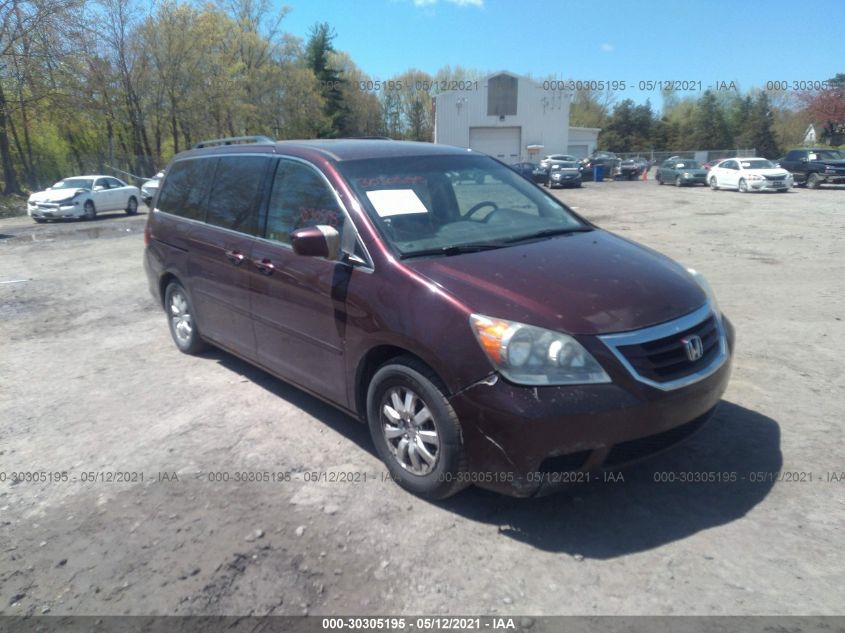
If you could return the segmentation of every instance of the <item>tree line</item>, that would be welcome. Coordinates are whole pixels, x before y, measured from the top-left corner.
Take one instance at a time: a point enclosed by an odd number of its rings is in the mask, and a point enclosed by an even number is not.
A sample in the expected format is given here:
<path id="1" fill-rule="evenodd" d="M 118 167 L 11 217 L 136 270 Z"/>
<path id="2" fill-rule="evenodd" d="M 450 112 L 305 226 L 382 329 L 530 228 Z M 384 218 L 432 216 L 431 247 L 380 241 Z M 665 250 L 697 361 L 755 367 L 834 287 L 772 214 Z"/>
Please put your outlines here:
<path id="1" fill-rule="evenodd" d="M 433 75 L 413 68 L 383 82 L 368 76 L 345 52 L 334 49 L 335 33 L 327 23 L 315 24 L 304 39 L 284 31 L 285 8 L 278 10 L 272 0 L 214 0 L 203 5 L 182 0 L 163 0 L 151 5 L 135 0 L 0 0 L 0 157 L 3 193 L 14 194 L 42 187 L 69 173 L 118 170 L 141 177 L 151 177 L 172 155 L 206 138 L 263 134 L 277 139 L 375 136 L 430 141 L 433 135 L 432 103 L 438 84 L 483 79 L 483 71 L 446 66 Z M 609 93 L 576 92 L 570 124 L 601 127 L 600 145 L 616 151 L 746 146 L 772 153 L 804 124 L 815 102 L 773 103 L 765 92 L 728 99 L 708 92 L 696 99 L 677 99 L 666 93 L 662 114 Z"/>
<path id="2" fill-rule="evenodd" d="M 756 149 L 757 154 L 769 158 L 777 158 L 792 146 L 801 144 L 810 122 L 817 125 L 818 142 L 840 145 L 845 142 L 845 74 L 840 73 L 826 82 L 827 87 L 817 91 L 772 92 L 756 89 L 743 94 L 737 90 L 721 91 L 708 90 L 696 96 L 679 97 L 676 93 L 662 92 L 663 107 L 661 112 L 656 112 L 648 101 L 639 105 L 628 99 L 618 101 L 612 93 L 583 91 L 576 93 L 571 106 L 570 121 L 572 125 L 603 128 L 599 138 L 599 148 L 618 152 L 744 149 Z"/>

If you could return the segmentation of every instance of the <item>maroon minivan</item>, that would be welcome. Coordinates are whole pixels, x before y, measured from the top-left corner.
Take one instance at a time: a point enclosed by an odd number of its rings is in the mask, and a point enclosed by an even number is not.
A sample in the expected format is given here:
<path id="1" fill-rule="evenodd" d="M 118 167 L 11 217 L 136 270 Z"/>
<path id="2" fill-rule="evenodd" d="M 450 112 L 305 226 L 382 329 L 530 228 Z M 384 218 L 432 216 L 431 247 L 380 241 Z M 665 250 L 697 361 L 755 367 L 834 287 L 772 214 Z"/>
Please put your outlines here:
<path id="1" fill-rule="evenodd" d="M 703 425 L 719 402 L 729 378 L 734 335 L 704 277 L 651 250 L 600 229 L 497 160 L 469 150 L 431 144 L 382 140 L 274 141 L 251 137 L 207 142 L 176 156 L 168 168 L 147 223 L 145 265 L 152 293 L 166 311 L 174 343 L 183 352 L 196 354 L 212 343 L 321 398 L 368 423 L 375 446 L 395 481 L 410 491 L 432 499 L 446 497 L 471 484 L 526 497 L 578 479 L 575 475 L 621 466 L 679 442 Z"/>

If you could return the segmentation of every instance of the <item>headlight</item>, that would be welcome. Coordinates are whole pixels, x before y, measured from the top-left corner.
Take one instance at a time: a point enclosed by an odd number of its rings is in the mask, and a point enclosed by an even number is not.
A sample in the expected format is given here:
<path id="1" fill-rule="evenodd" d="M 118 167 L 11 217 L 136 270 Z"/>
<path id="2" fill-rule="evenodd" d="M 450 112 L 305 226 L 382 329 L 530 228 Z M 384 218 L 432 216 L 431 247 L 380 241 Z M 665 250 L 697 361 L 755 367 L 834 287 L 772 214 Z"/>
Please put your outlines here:
<path id="1" fill-rule="evenodd" d="M 689 172 L 685 172 L 681 175 L 684 176 L 682 177 L 687 179 L 692 177 L 690 173 Z"/>
<path id="2" fill-rule="evenodd" d="M 687 270 L 695 282 L 699 285 L 706 295 L 708 300 L 717 316 L 717 317 L 721 319 L 721 314 L 715 294 L 712 288 L 709 284 L 704 276 L 699 272 L 689 267 Z"/>
<path id="3" fill-rule="evenodd" d="M 477 340 L 494 367 L 506 378 L 512 382 L 524 385 L 565 385 L 610 383 L 610 378 L 599 364 L 581 344 L 569 335 L 520 323 L 474 314 L 470 316 L 470 323 Z"/>
<path id="4" fill-rule="evenodd" d="M 762 180 L 765 178 L 764 177 L 757 174 L 750 174 L 749 177 L 750 180 L 757 181 Z"/>

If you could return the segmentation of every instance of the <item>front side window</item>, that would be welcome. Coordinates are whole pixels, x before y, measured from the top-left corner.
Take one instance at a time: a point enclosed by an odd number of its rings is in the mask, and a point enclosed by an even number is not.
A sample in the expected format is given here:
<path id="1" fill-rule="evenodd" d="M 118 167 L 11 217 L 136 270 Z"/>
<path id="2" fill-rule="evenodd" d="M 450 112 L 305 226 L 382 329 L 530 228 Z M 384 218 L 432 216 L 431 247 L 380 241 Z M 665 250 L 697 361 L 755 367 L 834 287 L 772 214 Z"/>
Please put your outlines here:
<path id="1" fill-rule="evenodd" d="M 204 221 L 206 217 L 206 208 L 211 182 L 218 159 L 214 157 L 182 160 L 175 162 L 169 170 L 157 203 L 157 209 L 171 214 L 190 219 Z"/>
<path id="2" fill-rule="evenodd" d="M 96 187 L 100 187 L 104 189 L 109 189 L 110 187 L 109 182 L 108 184 L 108 179 L 102 178 L 101 179 L 97 179 L 94 185 Z"/>
<path id="3" fill-rule="evenodd" d="M 280 159 L 274 178 L 268 210 L 265 236 L 269 239 L 287 244 L 290 244 L 290 233 L 296 229 L 319 225 L 329 225 L 342 232 L 345 217 L 337 202 L 333 192 L 319 173 L 313 168 L 297 161 Z"/>
<path id="4" fill-rule="evenodd" d="M 452 254 L 467 250 L 505 247 L 520 242 L 556 234 L 590 229 L 557 200 L 500 163 L 486 157 L 447 155 L 347 161 L 340 163 L 341 170 L 386 241 L 403 257 L 441 253 Z"/>
<path id="5" fill-rule="evenodd" d="M 212 225 L 251 235 L 257 234 L 257 203 L 261 185 L 269 159 L 261 156 L 223 156 L 219 161 L 214 177 L 208 204 L 207 222 Z"/>

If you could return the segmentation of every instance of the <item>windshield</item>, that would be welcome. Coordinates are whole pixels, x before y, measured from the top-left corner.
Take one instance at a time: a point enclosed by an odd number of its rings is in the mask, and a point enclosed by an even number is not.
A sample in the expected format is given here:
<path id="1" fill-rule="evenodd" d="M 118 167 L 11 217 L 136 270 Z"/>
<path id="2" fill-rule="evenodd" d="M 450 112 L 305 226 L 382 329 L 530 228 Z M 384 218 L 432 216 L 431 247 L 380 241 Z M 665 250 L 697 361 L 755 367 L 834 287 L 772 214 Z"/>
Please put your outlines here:
<path id="1" fill-rule="evenodd" d="M 566 162 L 561 162 L 556 165 L 557 168 L 562 169 L 574 169 L 579 167 L 578 163 L 569 161 L 564 161 Z"/>
<path id="2" fill-rule="evenodd" d="M 675 169 L 697 169 L 701 167 L 697 161 L 681 161 L 675 164 Z"/>
<path id="3" fill-rule="evenodd" d="M 770 161 L 763 159 L 756 160 L 746 161 L 741 161 L 741 164 L 744 169 L 765 169 L 774 168 L 774 164 Z"/>
<path id="4" fill-rule="evenodd" d="M 55 184 L 50 189 L 92 189 L 93 185 L 93 181 L 91 179 L 75 178 L 66 179 Z"/>
<path id="5" fill-rule="evenodd" d="M 499 247 L 536 236 L 590 229 L 562 204 L 508 168 L 487 157 L 446 155 L 348 161 L 340 164 L 341 171 L 357 194 L 385 240 L 403 256 L 483 245 Z"/>

